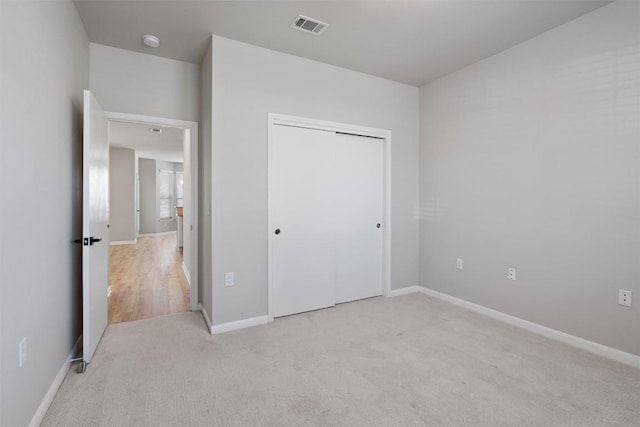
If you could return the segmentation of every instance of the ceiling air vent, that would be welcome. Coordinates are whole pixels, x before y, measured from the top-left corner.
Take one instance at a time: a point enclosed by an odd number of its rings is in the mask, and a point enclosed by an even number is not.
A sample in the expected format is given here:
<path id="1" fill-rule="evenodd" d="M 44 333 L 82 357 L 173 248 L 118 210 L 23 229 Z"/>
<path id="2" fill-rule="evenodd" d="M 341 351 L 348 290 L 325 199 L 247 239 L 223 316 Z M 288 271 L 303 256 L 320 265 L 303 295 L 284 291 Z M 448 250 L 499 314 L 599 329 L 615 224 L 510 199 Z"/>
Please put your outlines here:
<path id="1" fill-rule="evenodd" d="M 318 36 L 330 25 L 324 22 L 311 18 L 307 17 L 303 15 L 298 15 L 291 25 L 290 28 Z"/>

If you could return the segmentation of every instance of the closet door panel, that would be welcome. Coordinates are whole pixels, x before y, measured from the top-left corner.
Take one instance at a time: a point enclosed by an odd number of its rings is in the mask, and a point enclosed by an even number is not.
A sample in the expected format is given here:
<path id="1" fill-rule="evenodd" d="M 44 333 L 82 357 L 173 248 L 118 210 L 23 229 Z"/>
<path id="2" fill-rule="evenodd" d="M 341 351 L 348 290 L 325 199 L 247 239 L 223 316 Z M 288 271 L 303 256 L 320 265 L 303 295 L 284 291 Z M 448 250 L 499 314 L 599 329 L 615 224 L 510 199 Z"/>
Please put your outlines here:
<path id="1" fill-rule="evenodd" d="M 382 246 L 383 158 L 383 141 L 379 139 L 345 134 L 336 134 L 334 176 L 339 184 L 336 193 L 336 203 L 334 212 L 336 236 L 334 252 L 335 256 L 335 276 L 336 304 L 381 295 L 382 291 Z"/>
<path id="2" fill-rule="evenodd" d="M 271 314 L 276 317 L 333 306 L 335 302 L 334 214 L 336 201 L 335 160 L 335 133 L 317 130 L 277 125 L 273 127 L 269 159 L 270 163 L 269 199 L 270 211 L 269 217 L 271 256 Z"/>

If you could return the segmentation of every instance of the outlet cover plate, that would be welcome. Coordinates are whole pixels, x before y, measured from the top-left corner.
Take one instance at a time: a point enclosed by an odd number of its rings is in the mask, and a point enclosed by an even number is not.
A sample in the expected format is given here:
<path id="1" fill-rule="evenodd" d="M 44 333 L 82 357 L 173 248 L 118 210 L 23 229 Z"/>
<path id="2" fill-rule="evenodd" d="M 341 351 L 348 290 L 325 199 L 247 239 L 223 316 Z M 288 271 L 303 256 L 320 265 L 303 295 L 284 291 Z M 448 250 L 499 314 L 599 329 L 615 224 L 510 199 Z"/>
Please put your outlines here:
<path id="1" fill-rule="evenodd" d="M 225 275 L 225 287 L 235 286 L 234 285 L 234 273 L 232 272 L 226 272 Z"/>
<path id="2" fill-rule="evenodd" d="M 624 306 L 631 307 L 632 303 L 632 292 L 627 290 L 624 290 L 620 289 L 619 292 L 618 304 Z"/>

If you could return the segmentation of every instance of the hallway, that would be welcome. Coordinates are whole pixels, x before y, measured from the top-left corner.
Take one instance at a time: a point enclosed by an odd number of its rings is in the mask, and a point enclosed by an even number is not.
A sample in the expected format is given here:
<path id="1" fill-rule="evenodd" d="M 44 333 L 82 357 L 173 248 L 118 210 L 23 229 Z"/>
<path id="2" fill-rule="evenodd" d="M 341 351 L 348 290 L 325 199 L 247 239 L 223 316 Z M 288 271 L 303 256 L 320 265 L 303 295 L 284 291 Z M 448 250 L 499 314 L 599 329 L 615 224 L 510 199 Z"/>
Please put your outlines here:
<path id="1" fill-rule="evenodd" d="M 182 254 L 176 250 L 176 234 L 138 238 L 138 244 L 110 246 L 110 280 L 112 292 L 108 304 L 108 323 L 111 324 L 149 318 L 163 315 L 190 311 L 189 286 L 182 268 Z"/>

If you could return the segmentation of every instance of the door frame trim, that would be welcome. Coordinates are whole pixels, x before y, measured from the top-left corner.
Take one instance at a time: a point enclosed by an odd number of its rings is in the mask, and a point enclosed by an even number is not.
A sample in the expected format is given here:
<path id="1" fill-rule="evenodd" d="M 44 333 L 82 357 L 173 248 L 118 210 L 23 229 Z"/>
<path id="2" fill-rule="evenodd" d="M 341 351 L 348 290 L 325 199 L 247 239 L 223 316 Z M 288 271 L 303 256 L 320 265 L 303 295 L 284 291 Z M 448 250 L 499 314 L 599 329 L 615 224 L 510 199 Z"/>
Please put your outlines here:
<path id="1" fill-rule="evenodd" d="M 267 181 L 268 203 L 267 231 L 268 249 L 268 319 L 271 323 L 274 319 L 272 309 L 273 305 L 272 296 L 273 281 L 271 263 L 273 259 L 269 225 L 272 215 L 270 188 L 271 182 L 271 166 L 273 139 L 273 132 L 274 126 L 278 125 L 346 133 L 383 139 L 383 207 L 382 266 L 382 295 L 386 297 L 390 294 L 391 271 L 391 254 L 390 250 L 391 234 L 391 210 L 390 206 L 391 192 L 391 179 L 390 175 L 391 163 L 391 138 L 392 132 L 389 130 L 315 119 L 269 112 L 267 116 L 268 158 L 268 174 Z"/>
<path id="2" fill-rule="evenodd" d="M 189 273 L 190 275 L 190 311 L 199 311 L 198 294 L 198 235 L 199 225 L 198 216 L 198 175 L 199 171 L 198 162 L 198 122 L 157 117 L 107 111 L 105 111 L 107 118 L 110 122 L 124 122 L 129 123 L 181 128 L 190 130 L 191 142 L 190 140 L 191 163 L 191 199 L 192 221 L 193 230 L 191 232 L 192 260 Z"/>

